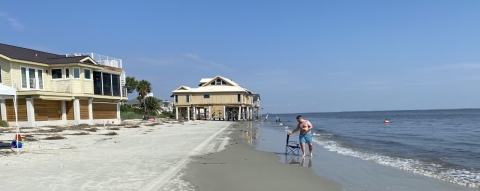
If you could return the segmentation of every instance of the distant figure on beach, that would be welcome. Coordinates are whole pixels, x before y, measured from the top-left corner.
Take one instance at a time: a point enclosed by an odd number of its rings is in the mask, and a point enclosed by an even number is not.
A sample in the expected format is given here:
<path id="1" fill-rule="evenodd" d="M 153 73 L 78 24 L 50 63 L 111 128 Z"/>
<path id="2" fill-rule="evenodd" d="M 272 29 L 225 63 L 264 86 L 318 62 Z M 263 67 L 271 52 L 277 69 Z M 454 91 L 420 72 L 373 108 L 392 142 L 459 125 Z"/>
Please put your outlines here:
<path id="1" fill-rule="evenodd" d="M 387 119 L 385 119 L 384 122 L 386 124 L 391 122 Z"/>
<path id="2" fill-rule="evenodd" d="M 307 143 L 309 145 L 310 157 L 313 157 L 313 153 L 312 152 L 313 148 L 312 141 L 313 136 L 311 132 L 311 129 L 313 129 L 313 127 L 311 123 L 307 120 L 303 119 L 304 118 L 300 115 L 299 114 L 296 118 L 298 122 L 297 128 L 288 134 L 291 135 L 300 130 L 299 141 L 300 139 L 301 145 L 301 149 L 303 154 L 302 156 L 304 159 L 305 155 L 305 143 Z"/>

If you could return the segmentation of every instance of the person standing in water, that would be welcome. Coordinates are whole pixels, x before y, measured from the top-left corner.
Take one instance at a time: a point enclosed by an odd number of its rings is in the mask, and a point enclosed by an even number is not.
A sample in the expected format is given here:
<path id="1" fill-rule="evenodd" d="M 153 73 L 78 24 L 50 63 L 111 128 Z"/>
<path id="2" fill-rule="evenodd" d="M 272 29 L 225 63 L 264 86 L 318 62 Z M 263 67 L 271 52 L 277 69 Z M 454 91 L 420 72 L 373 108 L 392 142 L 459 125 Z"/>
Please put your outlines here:
<path id="1" fill-rule="evenodd" d="M 296 118 L 298 122 L 297 128 L 288 134 L 291 135 L 300 130 L 299 141 L 300 139 L 301 145 L 301 149 L 303 154 L 302 156 L 304 159 L 305 155 L 305 143 L 307 143 L 309 147 L 310 155 L 310 157 L 313 157 L 313 153 L 312 152 L 313 148 L 312 141 L 313 136 L 311 132 L 311 131 L 313 128 L 312 124 L 307 120 L 303 119 L 304 118 L 300 115 L 299 114 Z"/>

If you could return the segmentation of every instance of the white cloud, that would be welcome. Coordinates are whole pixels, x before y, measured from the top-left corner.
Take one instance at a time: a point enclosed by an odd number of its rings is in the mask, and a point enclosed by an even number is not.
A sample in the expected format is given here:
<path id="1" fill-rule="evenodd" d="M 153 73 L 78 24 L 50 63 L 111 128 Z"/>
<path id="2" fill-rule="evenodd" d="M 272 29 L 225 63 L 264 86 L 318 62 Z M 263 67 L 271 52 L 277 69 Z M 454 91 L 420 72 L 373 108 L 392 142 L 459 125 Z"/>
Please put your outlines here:
<path id="1" fill-rule="evenodd" d="M 24 29 L 25 28 L 19 21 L 14 18 L 9 16 L 7 13 L 1 12 L 0 13 L 0 18 L 5 19 L 14 29 L 19 30 L 19 31 Z"/>

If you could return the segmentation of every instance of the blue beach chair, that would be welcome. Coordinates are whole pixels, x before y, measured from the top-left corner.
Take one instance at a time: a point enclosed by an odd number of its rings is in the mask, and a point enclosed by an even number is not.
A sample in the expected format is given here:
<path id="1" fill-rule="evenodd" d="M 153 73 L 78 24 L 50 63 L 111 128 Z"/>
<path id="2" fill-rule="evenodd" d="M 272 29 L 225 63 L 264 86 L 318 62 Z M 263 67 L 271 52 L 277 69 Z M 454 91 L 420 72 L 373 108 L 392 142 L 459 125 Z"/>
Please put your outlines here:
<path id="1" fill-rule="evenodd" d="M 291 141 L 289 140 L 290 136 L 290 135 L 287 134 L 286 145 L 285 151 L 285 155 L 293 154 L 294 155 L 299 156 L 300 147 L 298 142 L 296 141 Z"/>

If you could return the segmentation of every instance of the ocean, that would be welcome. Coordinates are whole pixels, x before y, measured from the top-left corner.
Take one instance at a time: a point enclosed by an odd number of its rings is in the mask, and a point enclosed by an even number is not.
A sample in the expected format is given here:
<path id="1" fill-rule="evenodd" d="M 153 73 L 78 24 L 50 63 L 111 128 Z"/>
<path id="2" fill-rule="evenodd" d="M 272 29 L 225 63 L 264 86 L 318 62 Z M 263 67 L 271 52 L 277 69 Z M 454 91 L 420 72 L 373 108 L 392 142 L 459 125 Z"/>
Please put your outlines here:
<path id="1" fill-rule="evenodd" d="M 293 130 L 297 124 L 295 117 L 301 115 L 313 124 L 314 142 L 331 151 L 346 155 L 355 157 L 430 177 L 470 187 L 480 188 L 480 109 L 460 109 L 458 110 L 432 110 L 400 111 L 356 112 L 314 113 L 276 114 L 269 114 L 268 122 L 282 126 L 288 131 Z M 281 123 L 274 122 L 277 115 L 280 119 Z M 384 119 L 389 119 L 390 124 L 383 124 Z"/>

